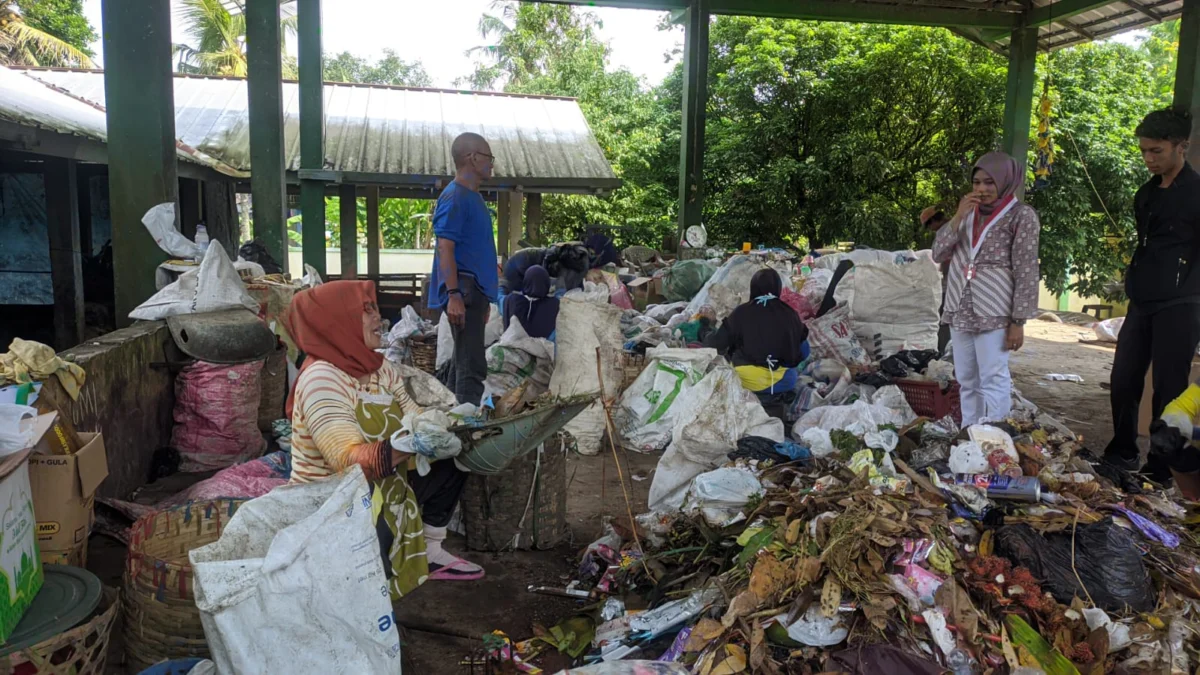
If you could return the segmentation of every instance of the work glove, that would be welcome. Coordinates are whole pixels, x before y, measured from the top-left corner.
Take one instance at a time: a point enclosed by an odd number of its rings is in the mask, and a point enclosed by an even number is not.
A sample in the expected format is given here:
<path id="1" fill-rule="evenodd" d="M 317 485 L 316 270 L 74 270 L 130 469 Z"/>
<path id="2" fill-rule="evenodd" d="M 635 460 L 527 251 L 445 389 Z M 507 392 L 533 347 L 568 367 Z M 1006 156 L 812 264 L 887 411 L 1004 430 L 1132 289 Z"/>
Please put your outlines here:
<path id="1" fill-rule="evenodd" d="M 1172 413 L 1168 412 L 1163 414 L 1162 419 L 1168 426 L 1178 430 L 1183 438 L 1187 440 L 1195 440 L 1193 420 L 1187 414 L 1176 412 Z"/>
<path id="2" fill-rule="evenodd" d="M 1190 436 L 1185 437 L 1177 427 L 1171 425 L 1165 419 L 1155 420 L 1150 429 L 1150 455 L 1165 463 L 1174 471 L 1180 473 L 1189 473 L 1200 470 L 1200 452 L 1190 444 Z M 1189 429 L 1192 424 L 1188 423 Z"/>

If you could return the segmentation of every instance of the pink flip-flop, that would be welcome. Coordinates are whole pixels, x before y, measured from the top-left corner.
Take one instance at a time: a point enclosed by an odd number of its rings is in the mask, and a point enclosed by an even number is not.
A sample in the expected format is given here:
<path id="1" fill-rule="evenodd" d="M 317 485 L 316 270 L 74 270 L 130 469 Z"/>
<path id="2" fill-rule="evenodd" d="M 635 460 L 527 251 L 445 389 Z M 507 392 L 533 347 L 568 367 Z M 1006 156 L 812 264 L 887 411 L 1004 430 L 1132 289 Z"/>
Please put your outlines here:
<path id="1" fill-rule="evenodd" d="M 461 558 L 456 557 L 455 562 L 443 566 L 439 566 L 436 570 L 431 570 L 429 577 L 430 580 L 450 580 L 465 581 L 478 580 L 484 578 L 485 572 L 482 568 L 477 572 L 455 572 L 453 568 L 471 564 L 467 561 Z"/>

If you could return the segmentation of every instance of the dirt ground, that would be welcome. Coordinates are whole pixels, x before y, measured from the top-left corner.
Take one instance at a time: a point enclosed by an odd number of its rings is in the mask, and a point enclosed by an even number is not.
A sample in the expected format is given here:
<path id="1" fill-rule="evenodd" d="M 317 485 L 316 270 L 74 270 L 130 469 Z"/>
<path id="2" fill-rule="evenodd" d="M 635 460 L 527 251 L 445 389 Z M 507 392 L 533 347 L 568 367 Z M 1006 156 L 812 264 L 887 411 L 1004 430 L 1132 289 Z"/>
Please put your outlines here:
<path id="1" fill-rule="evenodd" d="M 550 625 L 567 617 L 582 602 L 528 592 L 529 585 L 564 587 L 572 579 L 583 548 L 601 533 L 603 516 L 626 517 L 626 503 L 611 452 L 595 457 L 572 456 L 568 461 L 568 518 L 573 539 L 550 551 L 495 554 L 465 552 L 463 538 L 452 535 L 447 547 L 484 566 L 488 577 L 476 582 L 429 582 L 395 605 L 397 621 L 405 628 L 403 637 L 406 673 L 425 675 L 459 675 L 470 672 L 469 657 L 481 647 L 480 636 L 498 628 L 516 640 L 530 638 L 534 621 Z M 1011 365 L 1015 386 L 1029 399 L 1083 435 L 1089 447 L 1099 453 L 1112 436 L 1108 392 L 1100 386 L 1108 381 L 1114 349 L 1079 342 L 1094 337 L 1082 318 L 1074 318 L 1080 325 L 1034 321 L 1027 326 L 1025 348 L 1013 356 Z M 630 500 L 630 509 L 635 515 L 645 510 L 651 477 L 659 456 L 622 452 L 620 459 Z M 89 567 L 108 584 L 119 585 L 125 547 L 101 536 L 92 536 Z M 155 493 L 169 494 L 202 477 L 174 476 L 153 487 Z M 109 673 L 123 673 L 118 627 L 110 657 Z M 1047 381 L 1045 375 L 1051 373 L 1076 374 L 1085 379 L 1082 384 Z"/>

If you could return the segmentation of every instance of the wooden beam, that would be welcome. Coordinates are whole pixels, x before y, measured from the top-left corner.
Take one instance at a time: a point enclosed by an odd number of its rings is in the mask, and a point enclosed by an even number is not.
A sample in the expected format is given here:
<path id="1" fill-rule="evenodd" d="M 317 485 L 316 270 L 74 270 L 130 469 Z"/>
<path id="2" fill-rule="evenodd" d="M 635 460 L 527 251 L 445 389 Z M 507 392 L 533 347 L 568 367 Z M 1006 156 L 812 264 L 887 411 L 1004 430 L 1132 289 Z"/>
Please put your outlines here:
<path id="1" fill-rule="evenodd" d="M 507 248 L 510 255 L 521 249 L 520 240 L 523 234 L 523 194 L 519 192 L 509 193 L 508 208 L 506 216 L 508 221 L 508 244 Z"/>
<path id="2" fill-rule="evenodd" d="M 380 191 L 378 186 L 371 186 L 366 188 L 367 235 L 367 274 L 373 277 L 380 274 L 380 251 L 382 244 L 379 219 L 380 201 Z"/>
<path id="3" fill-rule="evenodd" d="M 1180 18 L 1180 29 L 1173 105 L 1189 110 L 1194 120 L 1200 112 L 1200 0 L 1183 0 L 1183 12 Z M 1200 125 L 1193 124 L 1191 142 L 1188 152 L 1188 159 L 1195 165 L 1200 158 Z"/>
<path id="4" fill-rule="evenodd" d="M 698 0 L 688 10 L 685 25 L 683 76 L 681 145 L 680 150 L 678 238 L 682 238 L 686 229 L 701 222 L 702 217 L 704 180 L 703 173 L 705 146 L 705 137 L 710 15 L 708 11 L 708 0 Z"/>
<path id="5" fill-rule="evenodd" d="M 512 193 L 506 192 L 502 192 L 498 194 L 496 211 L 497 219 L 497 238 L 498 254 L 503 260 L 507 260 L 511 253 L 509 249 L 510 236 L 509 231 L 510 220 L 509 219 L 509 204 Z"/>
<path id="6" fill-rule="evenodd" d="M 1108 5 L 1113 4 L 1113 0 L 1059 0 L 1051 4 L 1034 8 L 1024 21 L 1015 22 L 1007 28 L 983 30 L 980 35 L 987 41 L 996 41 L 1011 37 L 1018 26 L 1023 26 L 1027 28 L 1038 28 L 1055 23 L 1060 23 L 1067 27 L 1064 21 L 1072 17 Z M 1074 24 L 1070 24 L 1069 29 L 1084 28 Z"/>
<path id="7" fill-rule="evenodd" d="M 536 246 L 541 245 L 542 207 L 542 193 L 530 193 L 527 195 L 526 208 L 526 237 L 530 243 Z"/>
<path id="8" fill-rule="evenodd" d="M 340 192 L 340 245 L 341 279 L 356 279 L 358 270 L 357 241 L 357 199 L 354 185 L 342 185 Z"/>
<path id="9" fill-rule="evenodd" d="M 55 350 L 61 351 L 82 343 L 84 334 L 84 303 L 80 233 L 78 214 L 79 209 L 76 161 L 67 159 L 48 158 L 44 166 L 44 179 L 54 306 Z"/>
<path id="10" fill-rule="evenodd" d="M 269 253 L 287 270 L 287 245 L 283 111 L 280 6 L 279 0 L 247 0 L 245 16 L 247 47 L 249 136 L 251 165 L 254 169 L 251 182 L 254 236 L 259 239 Z"/>
<path id="11" fill-rule="evenodd" d="M 1157 23 L 1162 23 L 1166 18 L 1157 12 L 1148 8 L 1133 0 L 1127 0 L 1121 4 L 1125 4 L 1127 6 Z"/>
<path id="12" fill-rule="evenodd" d="M 238 214 L 234 184 L 229 181 L 204 181 L 200 183 L 204 206 L 204 218 L 210 239 L 221 243 L 232 260 L 236 259 L 239 246 L 240 223 Z"/>
<path id="13" fill-rule="evenodd" d="M 203 221 L 201 198 L 201 186 L 199 181 L 186 178 L 179 178 L 179 221 L 181 233 L 190 238 L 194 238 L 199 223 Z"/>
<path id="14" fill-rule="evenodd" d="M 1015 159 L 1023 169 L 1028 163 L 1028 155 L 1034 86 L 1037 45 L 1037 28 L 1025 28 L 1015 32 L 1010 43 L 1006 98 L 1003 127 L 1003 150 Z"/>
<path id="15" fill-rule="evenodd" d="M 321 0 L 298 0 L 298 43 L 300 142 L 301 149 L 300 166 L 302 170 L 318 171 L 324 169 L 324 131 L 323 98 L 324 94 L 321 28 Z M 327 276 L 326 261 L 325 183 L 319 179 L 307 179 L 301 174 L 301 201 L 303 262 L 313 267 L 323 277 Z"/>

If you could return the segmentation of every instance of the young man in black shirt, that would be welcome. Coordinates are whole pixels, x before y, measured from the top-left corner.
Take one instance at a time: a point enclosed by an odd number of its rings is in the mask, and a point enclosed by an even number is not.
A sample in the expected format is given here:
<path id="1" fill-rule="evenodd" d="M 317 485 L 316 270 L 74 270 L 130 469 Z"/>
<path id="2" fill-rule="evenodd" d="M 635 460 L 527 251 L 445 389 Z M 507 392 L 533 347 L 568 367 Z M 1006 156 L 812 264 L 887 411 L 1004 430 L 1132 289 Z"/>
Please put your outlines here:
<path id="1" fill-rule="evenodd" d="M 1157 420 L 1165 406 L 1188 388 L 1190 365 L 1200 342 L 1200 274 L 1194 271 L 1200 240 L 1200 176 L 1185 159 L 1192 125 L 1189 113 L 1170 109 L 1150 112 L 1136 129 L 1143 160 L 1153 176 L 1135 195 L 1136 247 L 1126 275 L 1126 293 L 1129 298 L 1128 314 L 1119 336 L 1111 377 L 1111 399 L 1115 435 L 1105 452 L 1105 461 L 1134 471 L 1141 467 L 1136 443 L 1139 409 L 1147 370 L 1153 361 L 1153 416 Z M 1169 479 L 1170 473 L 1150 462 L 1145 469 L 1157 479 Z"/>

